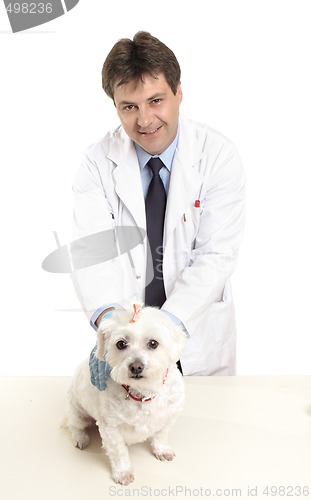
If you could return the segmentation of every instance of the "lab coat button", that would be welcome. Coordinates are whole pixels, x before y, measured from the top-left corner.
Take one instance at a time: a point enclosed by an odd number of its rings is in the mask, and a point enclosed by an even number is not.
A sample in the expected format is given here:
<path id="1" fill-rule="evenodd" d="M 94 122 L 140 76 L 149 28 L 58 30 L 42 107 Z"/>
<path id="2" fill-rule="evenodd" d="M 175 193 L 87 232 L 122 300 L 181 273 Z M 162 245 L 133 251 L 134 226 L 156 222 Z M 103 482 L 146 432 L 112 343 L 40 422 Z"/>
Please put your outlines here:
<path id="1" fill-rule="evenodd" d="M 136 279 L 141 279 L 141 275 L 136 275 Z"/>

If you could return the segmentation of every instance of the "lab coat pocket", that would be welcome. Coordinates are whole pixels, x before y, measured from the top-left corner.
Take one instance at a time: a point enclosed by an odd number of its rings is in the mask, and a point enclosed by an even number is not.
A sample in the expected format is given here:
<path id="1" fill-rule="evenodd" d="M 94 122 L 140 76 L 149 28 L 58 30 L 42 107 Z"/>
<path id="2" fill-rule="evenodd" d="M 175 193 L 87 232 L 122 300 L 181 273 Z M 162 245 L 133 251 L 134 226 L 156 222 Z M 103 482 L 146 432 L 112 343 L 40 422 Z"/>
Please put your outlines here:
<path id="1" fill-rule="evenodd" d="M 209 333 L 212 337 L 214 341 L 217 348 L 221 348 L 226 342 L 230 340 L 235 332 L 235 312 L 233 303 L 231 299 L 213 303 L 209 310 L 208 314 L 208 318 L 206 328 Z"/>
<path id="2" fill-rule="evenodd" d="M 201 212 L 200 208 L 191 207 L 186 211 L 184 212 L 181 218 L 179 225 L 177 226 L 179 241 L 179 248 L 189 259 L 191 251 L 194 247 L 197 234 L 199 229 Z"/>

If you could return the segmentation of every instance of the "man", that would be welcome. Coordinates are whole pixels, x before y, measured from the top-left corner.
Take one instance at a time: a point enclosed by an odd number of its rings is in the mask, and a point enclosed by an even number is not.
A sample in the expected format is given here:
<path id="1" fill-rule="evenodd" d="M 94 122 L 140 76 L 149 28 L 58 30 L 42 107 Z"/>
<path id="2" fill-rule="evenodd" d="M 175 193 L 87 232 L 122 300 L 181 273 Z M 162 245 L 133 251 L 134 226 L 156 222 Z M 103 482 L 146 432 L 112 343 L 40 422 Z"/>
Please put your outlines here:
<path id="1" fill-rule="evenodd" d="M 123 227 L 135 227 L 142 231 L 141 241 L 130 251 L 130 258 L 126 253 L 103 263 L 82 269 L 75 273 L 76 286 L 85 310 L 95 330 L 103 318 L 112 314 L 114 308 L 123 307 L 134 296 L 144 303 L 148 288 L 160 283 L 162 287 L 162 297 L 148 304 L 157 305 L 188 332 L 187 344 L 181 360 L 183 375 L 235 375 L 235 319 L 229 279 L 235 268 L 243 229 L 244 213 L 244 176 L 239 157 L 233 144 L 219 133 L 202 124 L 191 121 L 180 115 L 179 109 L 182 99 L 179 64 L 173 52 L 159 40 L 145 32 L 138 32 L 132 40 L 122 39 L 116 43 L 106 58 L 102 73 L 103 88 L 114 103 L 121 125 L 87 149 L 74 185 L 75 206 L 74 210 L 75 238 Z M 165 218 L 161 244 L 151 251 L 154 260 L 159 259 L 153 270 L 159 273 L 149 286 L 147 257 L 152 230 L 157 224 L 157 220 L 150 222 L 147 210 L 152 181 L 156 176 L 150 165 L 150 158 L 158 158 L 162 161 L 157 189 L 164 188 Z M 155 219 L 161 204 L 153 201 Z M 142 237 L 147 228 L 147 238 Z"/>

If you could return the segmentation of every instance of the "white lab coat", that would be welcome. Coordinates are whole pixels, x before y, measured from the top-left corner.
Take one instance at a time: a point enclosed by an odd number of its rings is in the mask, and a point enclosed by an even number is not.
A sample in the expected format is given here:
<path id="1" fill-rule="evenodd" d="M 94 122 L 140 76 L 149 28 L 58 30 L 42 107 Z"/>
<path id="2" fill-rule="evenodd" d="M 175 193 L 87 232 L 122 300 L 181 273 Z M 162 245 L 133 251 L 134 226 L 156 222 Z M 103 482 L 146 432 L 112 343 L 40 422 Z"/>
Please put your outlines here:
<path id="1" fill-rule="evenodd" d="M 234 309 L 229 279 L 236 266 L 239 245 L 242 237 L 244 218 L 244 175 L 240 160 L 234 145 L 228 139 L 205 125 L 180 117 L 180 136 L 173 162 L 166 211 L 164 235 L 163 273 L 167 299 L 163 307 L 182 321 L 189 335 L 181 363 L 185 375 L 233 375 L 235 371 L 235 352 L 236 334 Z M 145 207 L 139 167 L 134 145 L 122 128 L 117 128 L 87 149 L 74 183 L 74 239 L 118 226 L 135 226 L 146 229 Z M 138 300 L 144 300 L 146 257 L 146 237 L 131 252 L 132 263 L 125 253 L 111 261 L 76 271 L 73 277 L 80 300 L 88 317 L 101 305 L 116 303 L 123 305 L 134 297 Z M 195 206 L 195 200 L 200 200 L 200 206 Z"/>

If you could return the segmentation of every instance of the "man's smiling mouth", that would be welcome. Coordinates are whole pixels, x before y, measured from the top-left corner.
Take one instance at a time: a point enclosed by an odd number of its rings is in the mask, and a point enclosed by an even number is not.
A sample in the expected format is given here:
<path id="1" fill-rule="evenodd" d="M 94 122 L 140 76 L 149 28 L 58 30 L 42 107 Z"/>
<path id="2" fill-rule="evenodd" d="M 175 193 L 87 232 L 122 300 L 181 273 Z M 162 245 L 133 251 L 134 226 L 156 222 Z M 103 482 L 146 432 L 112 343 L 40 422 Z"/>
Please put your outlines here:
<path id="1" fill-rule="evenodd" d="M 156 133 L 162 126 L 161 124 L 161 126 L 153 130 L 149 131 L 139 131 L 139 135 L 140 134 L 144 136 L 152 135 Z"/>

